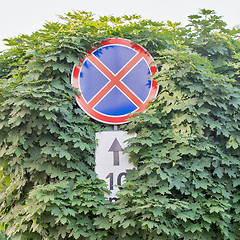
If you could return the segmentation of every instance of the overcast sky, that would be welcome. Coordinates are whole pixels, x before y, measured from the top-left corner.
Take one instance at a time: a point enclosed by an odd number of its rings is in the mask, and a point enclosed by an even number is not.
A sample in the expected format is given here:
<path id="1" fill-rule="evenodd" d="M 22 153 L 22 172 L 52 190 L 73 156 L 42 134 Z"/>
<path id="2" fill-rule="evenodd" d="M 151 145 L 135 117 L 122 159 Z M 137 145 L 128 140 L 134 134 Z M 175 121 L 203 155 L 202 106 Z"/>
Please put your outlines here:
<path id="1" fill-rule="evenodd" d="M 90 11 L 97 16 L 110 15 L 120 16 L 126 14 L 128 15 L 133 14 L 141 15 L 143 18 L 150 19 L 157 21 L 164 21 L 169 20 L 175 22 L 181 22 L 184 26 L 187 22 L 187 16 L 198 13 L 200 8 L 215 10 L 218 15 L 223 16 L 223 20 L 227 23 L 229 28 L 240 24 L 240 0 L 118 0 L 40 0 L 36 1 L 32 0 L 0 0 L 0 50 L 6 48 L 2 40 L 3 39 L 17 36 L 21 34 L 29 34 L 42 28 L 43 24 L 47 21 L 54 22 L 59 20 L 58 16 L 73 10 Z"/>

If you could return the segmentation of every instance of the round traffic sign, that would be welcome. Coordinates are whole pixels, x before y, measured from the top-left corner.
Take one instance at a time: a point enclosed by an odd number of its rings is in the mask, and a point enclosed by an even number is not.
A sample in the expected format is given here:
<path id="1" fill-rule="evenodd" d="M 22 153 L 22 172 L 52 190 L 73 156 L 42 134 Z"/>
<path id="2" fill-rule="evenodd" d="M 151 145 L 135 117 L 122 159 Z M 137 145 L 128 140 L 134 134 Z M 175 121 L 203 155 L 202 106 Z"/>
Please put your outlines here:
<path id="1" fill-rule="evenodd" d="M 91 117 L 101 122 L 112 124 L 121 124 L 127 122 L 131 113 L 145 110 L 147 104 L 156 96 L 158 89 L 157 82 L 148 78 L 156 72 L 156 68 L 153 66 L 149 66 L 152 61 L 152 57 L 140 46 L 132 43 L 130 40 L 117 38 L 118 39 L 110 39 L 106 41 L 102 41 L 102 46 L 90 52 L 80 64 L 74 66 L 72 74 L 72 85 L 77 88 L 81 94 L 76 97 L 77 102 L 82 109 Z"/>

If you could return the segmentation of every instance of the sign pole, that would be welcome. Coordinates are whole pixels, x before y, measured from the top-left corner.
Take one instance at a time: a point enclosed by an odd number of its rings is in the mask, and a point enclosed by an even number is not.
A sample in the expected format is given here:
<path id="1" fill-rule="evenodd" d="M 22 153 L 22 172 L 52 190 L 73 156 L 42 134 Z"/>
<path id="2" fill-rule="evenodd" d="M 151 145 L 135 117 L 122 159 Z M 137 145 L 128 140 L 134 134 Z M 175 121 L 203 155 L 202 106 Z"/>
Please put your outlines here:
<path id="1" fill-rule="evenodd" d="M 149 78 L 156 73 L 156 66 L 149 66 L 153 61 L 152 57 L 141 46 L 134 44 L 129 39 L 116 38 L 112 38 L 102 42 L 102 45 L 88 54 L 84 59 L 80 60 L 81 64 L 74 66 L 72 73 L 71 81 L 73 86 L 78 89 L 81 94 L 76 96 L 77 103 L 87 115 L 100 122 L 113 125 L 113 130 L 95 133 L 98 143 L 95 154 L 95 171 L 100 179 L 105 180 L 111 193 L 106 195 L 110 202 L 118 200 L 116 195 L 124 181 L 127 169 L 131 169 L 135 166 L 128 161 L 129 155 L 123 151 L 127 146 L 126 140 L 137 135 L 135 134 L 128 135 L 126 131 L 118 130 L 118 125 L 127 123 L 131 113 L 145 111 L 146 105 L 157 95 L 158 89 L 156 81 Z"/>

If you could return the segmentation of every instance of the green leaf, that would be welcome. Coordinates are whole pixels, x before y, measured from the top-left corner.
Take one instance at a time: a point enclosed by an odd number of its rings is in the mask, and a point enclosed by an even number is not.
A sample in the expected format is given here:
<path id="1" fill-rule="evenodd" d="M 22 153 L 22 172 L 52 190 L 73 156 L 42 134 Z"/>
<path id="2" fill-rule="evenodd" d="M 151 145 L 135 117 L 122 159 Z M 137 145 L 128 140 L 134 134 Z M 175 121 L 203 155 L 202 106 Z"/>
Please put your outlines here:
<path id="1" fill-rule="evenodd" d="M 151 229 L 158 226 L 159 225 L 154 222 L 150 221 L 144 221 L 144 223 L 142 225 L 143 229 Z"/>
<path id="2" fill-rule="evenodd" d="M 239 147 L 239 143 L 231 136 L 228 142 L 227 143 L 227 148 L 231 148 L 232 146 L 233 149 L 237 149 Z"/>
<path id="3" fill-rule="evenodd" d="M 128 220 L 123 221 L 120 225 L 121 226 L 124 228 L 126 228 L 130 226 L 133 226 L 133 228 L 136 224 L 137 223 L 133 220 L 130 219 Z"/>
<path id="4" fill-rule="evenodd" d="M 185 230 L 192 232 L 193 233 L 198 232 L 202 232 L 202 229 L 200 225 L 198 224 L 193 224 L 195 225 L 191 225 Z"/>
<path id="5" fill-rule="evenodd" d="M 214 174 L 215 174 L 219 177 L 217 178 L 222 178 L 223 174 L 223 168 L 221 167 L 219 167 L 215 169 Z"/>
<path id="6" fill-rule="evenodd" d="M 95 221 L 94 225 L 95 225 L 100 228 L 108 230 L 112 226 L 110 222 L 108 221 L 109 220 L 101 217 L 99 217 L 95 219 Z"/>
<path id="7" fill-rule="evenodd" d="M 216 206 L 212 206 L 214 207 L 210 207 L 210 213 L 217 212 L 215 213 L 224 212 L 224 209 L 222 207 Z"/>
<path id="8" fill-rule="evenodd" d="M 201 181 L 197 181 L 196 180 L 195 185 L 198 190 L 200 188 L 207 189 L 210 184 L 209 184 L 208 180 L 199 180 Z"/>

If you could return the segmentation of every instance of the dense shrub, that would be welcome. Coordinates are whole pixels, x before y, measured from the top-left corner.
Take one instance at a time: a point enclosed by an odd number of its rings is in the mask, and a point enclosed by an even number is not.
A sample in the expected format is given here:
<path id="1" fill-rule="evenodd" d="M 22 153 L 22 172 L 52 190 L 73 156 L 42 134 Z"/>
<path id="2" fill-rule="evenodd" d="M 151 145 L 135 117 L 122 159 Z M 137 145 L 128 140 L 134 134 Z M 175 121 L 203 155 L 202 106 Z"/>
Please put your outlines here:
<path id="1" fill-rule="evenodd" d="M 14 239 L 148 239 L 186 240 L 229 239 L 240 239 L 240 179 L 240 94 L 239 82 L 240 52 L 239 29 L 226 29 L 226 24 L 212 11 L 202 9 L 199 15 L 189 16 L 189 25 L 183 27 L 179 24 L 170 22 L 166 24 L 143 19 L 136 15 L 119 17 L 107 16 L 96 18 L 90 13 L 82 12 L 69 13 L 61 17 L 62 23 L 47 23 L 42 30 L 37 31 L 30 36 L 24 35 L 6 41 L 11 48 L 0 54 L 0 119 L 1 211 L 1 225 L 5 232 Z M 128 171 L 127 180 L 119 194 L 119 200 L 115 203 L 109 204 L 105 199 L 106 184 L 97 178 L 94 170 L 95 132 L 112 128 L 110 126 L 99 123 L 85 115 L 75 102 L 74 91 L 70 83 L 70 76 L 73 66 L 94 46 L 111 37 L 119 37 L 131 39 L 135 43 L 142 45 L 154 58 L 159 71 L 153 76 L 159 85 L 159 95 L 148 107 L 146 112 L 133 117 L 129 123 L 121 126 L 123 130 L 137 133 L 137 137 L 132 139 L 130 147 L 126 150 L 137 169 Z"/>

